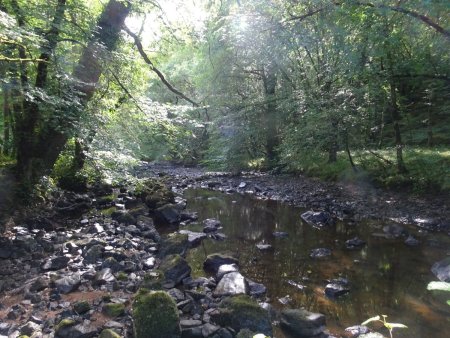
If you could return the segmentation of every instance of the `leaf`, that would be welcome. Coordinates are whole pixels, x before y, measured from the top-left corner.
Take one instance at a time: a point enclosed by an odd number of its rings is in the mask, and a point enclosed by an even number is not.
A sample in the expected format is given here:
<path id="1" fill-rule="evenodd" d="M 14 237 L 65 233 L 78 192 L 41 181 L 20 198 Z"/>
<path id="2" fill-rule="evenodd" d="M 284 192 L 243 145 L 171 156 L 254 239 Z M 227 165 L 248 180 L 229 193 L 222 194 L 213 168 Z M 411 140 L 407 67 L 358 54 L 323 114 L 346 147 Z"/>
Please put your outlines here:
<path id="1" fill-rule="evenodd" d="M 380 320 L 380 316 L 378 315 L 379 316 L 372 317 L 368 319 L 362 323 L 360 324 L 363 326 L 371 322 L 378 321 Z"/>
<path id="2" fill-rule="evenodd" d="M 433 281 L 429 283 L 427 287 L 428 290 L 434 290 L 449 291 L 450 293 L 450 283 L 437 281 Z"/>
<path id="3" fill-rule="evenodd" d="M 390 329 L 388 330 L 395 328 L 409 328 L 405 325 L 400 323 L 385 323 L 386 328 Z"/>

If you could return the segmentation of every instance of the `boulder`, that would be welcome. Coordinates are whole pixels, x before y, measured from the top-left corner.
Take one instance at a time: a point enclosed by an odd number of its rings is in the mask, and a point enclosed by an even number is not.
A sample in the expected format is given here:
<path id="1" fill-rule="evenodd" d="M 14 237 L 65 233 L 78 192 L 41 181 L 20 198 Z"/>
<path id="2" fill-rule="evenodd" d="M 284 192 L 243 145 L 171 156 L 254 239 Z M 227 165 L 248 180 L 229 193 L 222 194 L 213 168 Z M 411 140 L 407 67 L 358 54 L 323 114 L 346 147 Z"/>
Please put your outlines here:
<path id="1" fill-rule="evenodd" d="M 158 255 L 161 258 L 168 255 L 177 254 L 183 256 L 185 255 L 189 247 L 189 242 L 187 234 L 175 233 L 171 233 L 166 238 L 161 241 L 160 249 Z"/>
<path id="2" fill-rule="evenodd" d="M 243 294 L 247 294 L 247 284 L 244 277 L 238 272 L 231 272 L 224 275 L 216 287 L 214 292 L 214 296 L 225 296 Z"/>
<path id="3" fill-rule="evenodd" d="M 436 277 L 441 281 L 446 282 L 450 282 L 450 257 L 447 257 L 440 261 L 435 263 L 432 267 L 431 270 Z"/>
<path id="4" fill-rule="evenodd" d="M 322 333 L 325 329 L 326 320 L 324 315 L 319 313 L 313 313 L 308 311 L 304 309 L 286 309 L 281 312 L 280 322 L 280 326 L 287 331 L 296 336 L 301 337 L 309 337 L 318 335 Z"/>
<path id="5" fill-rule="evenodd" d="M 203 239 L 207 238 L 207 236 L 205 233 L 201 232 L 194 232 L 187 230 L 180 230 L 179 233 L 182 234 L 187 234 L 188 236 L 188 240 L 190 247 L 195 247 L 199 245 Z"/>
<path id="6" fill-rule="evenodd" d="M 248 287 L 248 293 L 253 297 L 259 297 L 265 294 L 267 290 L 267 289 L 263 284 L 254 282 L 254 281 L 247 279 L 246 279 Z"/>
<path id="7" fill-rule="evenodd" d="M 203 267 L 205 271 L 209 271 L 215 273 L 217 273 L 218 270 L 221 265 L 228 264 L 234 264 L 238 265 L 238 259 L 228 254 L 218 253 L 214 253 L 209 255 L 208 255 L 206 259 L 203 264 Z"/>
<path id="8" fill-rule="evenodd" d="M 238 266 L 235 264 L 223 264 L 225 265 L 221 265 L 218 270 L 216 276 L 216 280 L 218 281 L 226 274 L 232 272 L 238 272 L 239 270 Z"/>
<path id="9" fill-rule="evenodd" d="M 230 327 L 237 332 L 243 329 L 248 329 L 254 332 L 262 333 L 268 336 L 272 336 L 272 328 L 269 314 L 265 309 L 261 308 L 255 300 L 246 295 L 239 295 L 224 299 L 221 303 L 218 309 L 211 313 L 210 315 L 213 322 L 223 327 Z"/>
<path id="10" fill-rule="evenodd" d="M 330 213 L 328 212 L 322 211 L 316 212 L 312 211 L 308 211 L 302 214 L 301 213 L 301 218 L 308 224 L 315 227 L 320 228 L 324 227 L 325 226 L 329 226 L 334 225 L 334 221 Z"/>
<path id="11" fill-rule="evenodd" d="M 169 255 L 161 262 L 160 269 L 163 273 L 166 281 L 171 281 L 176 285 L 180 283 L 183 279 L 189 276 L 191 272 L 191 268 L 184 258 L 179 255 Z"/>
<path id="12" fill-rule="evenodd" d="M 165 223 L 173 224 L 177 223 L 181 220 L 181 216 L 180 209 L 176 206 L 178 205 L 171 204 L 167 204 L 160 207 L 155 210 L 155 215 L 158 220 Z"/>
<path id="13" fill-rule="evenodd" d="M 170 338 L 181 337 L 180 323 L 177 307 L 175 302 L 166 292 L 160 291 L 149 292 L 151 293 L 140 292 L 138 293 L 133 303 L 133 309 L 134 331 L 135 338 L 156 338 L 165 337 Z"/>
<path id="14" fill-rule="evenodd" d="M 98 332 L 96 327 L 92 326 L 89 322 L 85 322 L 77 324 L 75 321 L 68 319 L 63 319 L 55 328 L 55 338 L 89 338 L 97 336 Z"/>
<path id="15" fill-rule="evenodd" d="M 95 263 L 103 257 L 104 247 L 100 244 L 95 244 L 88 249 L 84 251 L 83 255 L 84 259 L 84 262 L 88 264 L 93 264 Z"/>

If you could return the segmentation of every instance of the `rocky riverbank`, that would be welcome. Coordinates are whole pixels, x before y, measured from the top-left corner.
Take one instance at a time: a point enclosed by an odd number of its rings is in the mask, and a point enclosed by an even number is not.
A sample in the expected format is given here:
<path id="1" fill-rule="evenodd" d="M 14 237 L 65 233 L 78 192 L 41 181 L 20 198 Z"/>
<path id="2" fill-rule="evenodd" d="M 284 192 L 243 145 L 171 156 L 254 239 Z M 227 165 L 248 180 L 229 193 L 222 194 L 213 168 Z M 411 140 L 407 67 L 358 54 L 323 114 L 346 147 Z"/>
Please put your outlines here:
<path id="1" fill-rule="evenodd" d="M 288 178 L 256 175 L 234 176 L 226 174 L 209 174 L 197 169 L 178 169 L 171 167 L 141 167 L 141 175 L 163 177 L 165 183 L 151 179 L 134 186 L 113 187 L 106 185 L 96 186 L 87 194 L 60 192 L 43 205 L 24 216 L 12 218 L 3 226 L 7 229 L 0 240 L 0 336 L 17 337 L 131 337 L 138 331 L 139 337 L 251 337 L 257 333 L 272 336 L 272 324 L 278 325 L 295 337 L 333 337 L 326 329 L 324 316 L 301 309 L 287 309 L 277 314 L 265 300 L 265 286 L 252 281 L 240 273 L 238 258 L 228 253 L 220 252 L 208 256 L 204 263 L 205 277 L 191 278 L 191 268 L 185 258 L 187 251 L 208 237 L 218 241 L 226 240 L 226 236 L 220 232 L 220 221 L 213 219 L 199 220 L 203 225 L 203 231 L 199 232 L 178 229 L 177 225 L 197 221 L 195 210 L 187 211 L 181 192 L 188 187 L 201 187 L 229 192 L 239 192 L 254 195 L 258 198 L 274 199 L 324 212 L 321 216 L 309 214 L 305 221 L 318 224 L 337 218 L 350 220 L 370 216 L 413 220 L 418 214 L 404 215 L 396 208 L 389 208 L 382 214 L 370 213 L 362 196 L 347 202 L 348 193 L 342 188 L 334 187 L 331 193 L 326 192 L 322 182 L 312 188 L 315 182 L 306 179 L 297 181 Z M 436 210 L 428 208 L 423 222 L 416 222 L 419 226 L 434 230 L 447 230 L 445 220 L 447 208 L 437 218 Z M 359 327 L 348 331 L 350 336 L 364 337 L 367 329 Z M 166 313 L 163 318 L 172 318 L 167 322 L 161 319 L 158 312 L 152 313 L 152 309 Z"/>

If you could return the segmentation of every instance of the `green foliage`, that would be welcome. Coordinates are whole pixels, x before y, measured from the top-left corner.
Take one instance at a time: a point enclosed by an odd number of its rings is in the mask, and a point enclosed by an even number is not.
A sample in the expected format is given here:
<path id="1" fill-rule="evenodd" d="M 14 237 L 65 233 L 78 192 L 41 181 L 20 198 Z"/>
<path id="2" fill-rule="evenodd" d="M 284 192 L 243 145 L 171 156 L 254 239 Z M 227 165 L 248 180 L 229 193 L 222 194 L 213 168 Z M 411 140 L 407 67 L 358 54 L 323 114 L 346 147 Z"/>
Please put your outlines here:
<path id="1" fill-rule="evenodd" d="M 386 321 L 387 316 L 386 315 L 382 315 L 381 318 L 378 314 L 378 316 L 372 317 L 361 323 L 362 326 L 366 325 L 372 322 L 381 322 L 384 326 L 386 328 L 389 330 L 390 336 L 392 338 L 393 336 L 393 330 L 396 328 L 407 328 L 407 326 L 403 324 L 399 323 L 391 323 Z"/>
<path id="2" fill-rule="evenodd" d="M 133 304 L 133 309 L 134 331 L 136 338 L 176 337 L 180 337 L 180 332 L 178 310 L 174 301 L 166 292 L 162 291 L 145 292 L 141 290 L 135 297 Z"/>

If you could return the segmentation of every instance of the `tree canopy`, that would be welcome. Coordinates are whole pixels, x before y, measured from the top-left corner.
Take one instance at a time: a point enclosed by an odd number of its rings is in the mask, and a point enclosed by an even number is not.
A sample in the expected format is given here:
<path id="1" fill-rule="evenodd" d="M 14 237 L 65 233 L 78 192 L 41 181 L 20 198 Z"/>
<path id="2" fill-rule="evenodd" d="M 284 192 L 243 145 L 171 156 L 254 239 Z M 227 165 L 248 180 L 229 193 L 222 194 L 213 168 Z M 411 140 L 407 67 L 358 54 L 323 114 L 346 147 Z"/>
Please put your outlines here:
<path id="1" fill-rule="evenodd" d="M 368 173 L 382 183 L 395 185 L 415 181 L 420 187 L 450 189 L 449 169 L 450 155 L 450 7 L 448 1 L 327 1 L 323 0 L 289 1 L 270 0 L 108 1 L 53 0 L 43 1 L 1 0 L 0 5 L 0 67 L 1 89 L 0 145 L 3 160 L 15 164 L 19 181 L 30 186 L 41 177 L 55 171 L 55 164 L 70 153 L 70 170 L 77 172 L 83 168 L 86 157 L 93 159 L 106 154 L 119 154 L 142 160 L 166 160 L 228 170 L 252 169 L 301 172 L 337 179 L 344 173 Z"/>

